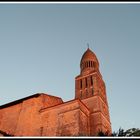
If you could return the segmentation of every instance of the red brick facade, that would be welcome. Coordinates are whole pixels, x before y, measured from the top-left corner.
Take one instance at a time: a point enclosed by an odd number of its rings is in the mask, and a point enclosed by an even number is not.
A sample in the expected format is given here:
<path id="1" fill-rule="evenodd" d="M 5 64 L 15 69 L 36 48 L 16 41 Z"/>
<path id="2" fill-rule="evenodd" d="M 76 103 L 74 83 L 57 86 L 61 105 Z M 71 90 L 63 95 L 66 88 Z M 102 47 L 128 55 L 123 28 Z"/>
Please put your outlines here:
<path id="1" fill-rule="evenodd" d="M 106 93 L 105 84 L 100 73 L 99 68 L 99 63 L 97 58 L 95 54 L 88 48 L 86 52 L 83 55 L 80 64 L 81 71 L 80 75 L 75 78 L 75 99 L 80 99 L 88 108 L 90 112 L 90 135 L 95 135 L 100 131 L 111 133 L 111 125 L 110 121 L 108 104 L 107 99 Z"/>
<path id="2" fill-rule="evenodd" d="M 108 104 L 106 94 L 105 84 L 99 71 L 99 64 L 95 54 L 89 49 L 87 49 L 83 56 L 81 60 L 80 66 L 81 70 L 80 75 L 75 78 L 75 99 L 67 102 L 63 102 L 61 98 L 41 93 L 42 94 L 36 94 L 2 106 L 0 106 L 0 136 L 96 136 L 99 131 L 108 132 L 106 133 L 111 134 L 111 125 L 110 121 Z"/>

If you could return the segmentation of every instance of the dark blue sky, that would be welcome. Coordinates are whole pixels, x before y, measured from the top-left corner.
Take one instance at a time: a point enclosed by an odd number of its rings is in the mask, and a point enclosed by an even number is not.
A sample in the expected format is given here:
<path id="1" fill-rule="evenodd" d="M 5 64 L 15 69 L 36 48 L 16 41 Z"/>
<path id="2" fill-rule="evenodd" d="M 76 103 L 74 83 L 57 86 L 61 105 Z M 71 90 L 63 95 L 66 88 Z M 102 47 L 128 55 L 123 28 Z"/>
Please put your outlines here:
<path id="1" fill-rule="evenodd" d="M 140 4 L 83 4 L 4 4 L 0 3 L 0 100 L 0 105 L 34 94 L 42 92 L 61 97 L 65 101 L 73 99 L 75 94 L 75 77 L 80 73 L 80 60 L 87 47 L 87 43 L 89 43 L 90 47 L 94 52 L 96 54 L 100 64 L 100 70 L 106 85 L 110 112 L 110 116 L 112 124 L 112 129 L 116 131 L 121 127 L 125 129 L 136 127 L 140 127 L 140 114 L 139 110 L 140 104 L 140 57 Z"/>

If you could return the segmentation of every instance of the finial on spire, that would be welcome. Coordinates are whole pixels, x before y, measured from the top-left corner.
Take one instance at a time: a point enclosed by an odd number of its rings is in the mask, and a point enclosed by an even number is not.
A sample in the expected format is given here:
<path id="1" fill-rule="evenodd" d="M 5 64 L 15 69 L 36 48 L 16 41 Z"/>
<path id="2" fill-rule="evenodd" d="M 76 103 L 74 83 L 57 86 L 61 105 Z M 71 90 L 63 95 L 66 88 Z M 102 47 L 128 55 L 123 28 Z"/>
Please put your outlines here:
<path id="1" fill-rule="evenodd" d="M 89 43 L 87 43 L 87 46 L 89 50 Z"/>

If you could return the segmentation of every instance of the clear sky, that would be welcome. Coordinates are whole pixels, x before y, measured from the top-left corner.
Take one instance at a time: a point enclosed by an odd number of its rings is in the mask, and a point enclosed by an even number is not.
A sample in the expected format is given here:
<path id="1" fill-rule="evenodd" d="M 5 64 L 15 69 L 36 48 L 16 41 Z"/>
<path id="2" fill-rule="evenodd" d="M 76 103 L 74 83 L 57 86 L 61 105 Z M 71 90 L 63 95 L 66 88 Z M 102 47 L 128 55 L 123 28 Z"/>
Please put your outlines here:
<path id="1" fill-rule="evenodd" d="M 121 127 L 125 129 L 136 127 L 140 128 L 140 67 L 140 4 L 96 4 L 92 3 L 88 4 L 4 4 L 0 3 L 0 105 L 38 93 L 46 93 L 57 96 L 62 97 L 63 101 L 67 101 L 73 99 L 75 94 L 75 77 L 80 73 L 80 60 L 87 47 L 87 42 L 97 56 L 100 64 L 100 70 L 106 85 L 112 128 L 114 132 Z"/>

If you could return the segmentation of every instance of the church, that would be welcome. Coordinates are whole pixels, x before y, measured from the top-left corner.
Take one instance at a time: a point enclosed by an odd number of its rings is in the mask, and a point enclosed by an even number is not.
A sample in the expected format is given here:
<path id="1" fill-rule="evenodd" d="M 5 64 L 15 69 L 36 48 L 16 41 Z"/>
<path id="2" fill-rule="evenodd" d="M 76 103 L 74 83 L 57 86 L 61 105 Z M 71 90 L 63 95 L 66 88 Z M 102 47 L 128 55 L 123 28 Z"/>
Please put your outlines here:
<path id="1" fill-rule="evenodd" d="M 81 59 L 80 66 L 80 74 L 75 77 L 75 98 L 69 101 L 65 102 L 59 97 L 53 96 L 46 93 L 38 93 L 28 97 L 14 101 L 4 105 L 0 106 L 0 137 L 6 136 L 21 137 L 28 137 L 30 136 L 35 137 L 67 136 L 97 136 L 99 132 L 103 132 L 109 135 L 112 133 L 111 126 L 109 111 L 108 101 L 107 100 L 106 87 L 99 69 L 99 64 L 98 60 L 96 56 L 92 50 L 88 48 L 84 53 Z"/>

